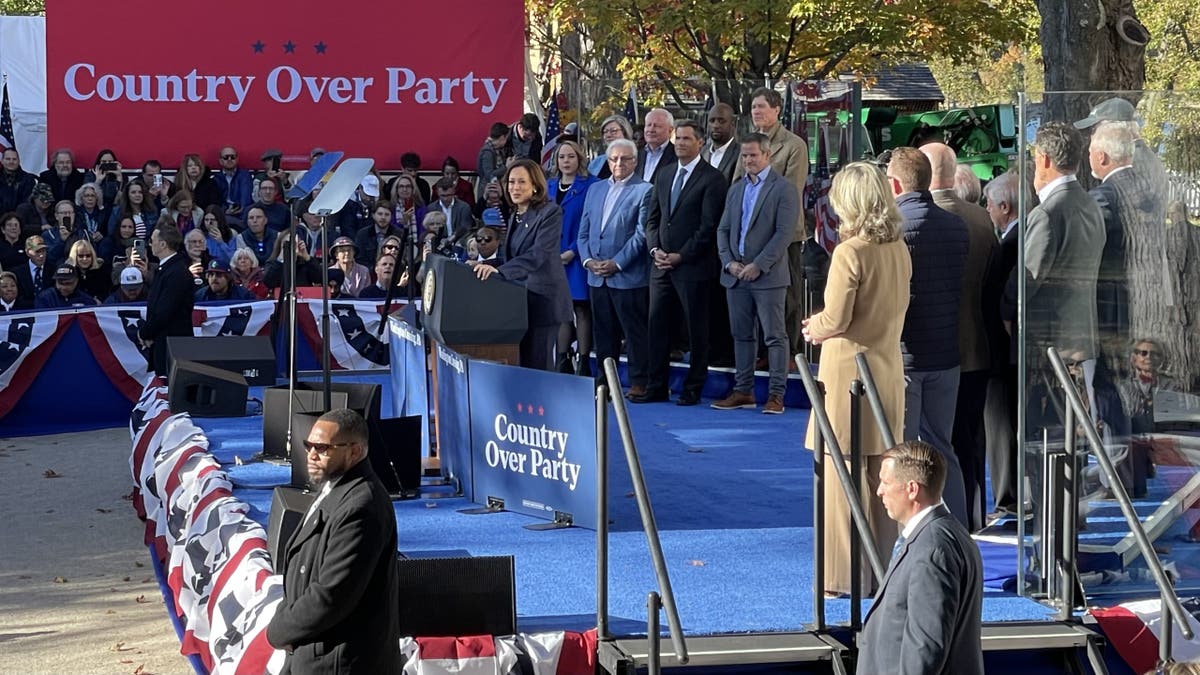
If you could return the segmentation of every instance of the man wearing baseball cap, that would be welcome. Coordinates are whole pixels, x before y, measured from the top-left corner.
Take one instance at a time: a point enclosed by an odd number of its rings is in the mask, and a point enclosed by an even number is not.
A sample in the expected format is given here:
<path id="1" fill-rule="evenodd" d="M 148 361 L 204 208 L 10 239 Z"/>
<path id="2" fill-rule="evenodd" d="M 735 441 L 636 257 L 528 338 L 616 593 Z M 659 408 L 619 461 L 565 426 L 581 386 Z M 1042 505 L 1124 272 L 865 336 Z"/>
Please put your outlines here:
<path id="1" fill-rule="evenodd" d="M 206 285 L 195 292 L 195 302 L 251 301 L 256 299 L 251 292 L 243 287 L 232 283 L 230 273 L 226 264 L 214 258 L 209 263 L 205 271 Z"/>
<path id="2" fill-rule="evenodd" d="M 53 285 L 50 273 L 45 267 L 48 247 L 42 235 L 34 235 L 27 238 L 25 248 L 26 263 L 12 270 L 17 276 L 19 293 L 18 297 L 31 304 L 35 297 L 43 290 Z"/>
<path id="3" fill-rule="evenodd" d="M 130 266 L 123 269 L 120 275 L 120 285 L 105 299 L 103 304 L 123 304 L 146 301 L 147 296 L 143 275 L 140 269 Z"/>
<path id="4" fill-rule="evenodd" d="M 94 298 L 79 289 L 79 272 L 74 266 L 64 263 L 56 268 L 54 275 L 54 287 L 42 290 L 36 297 L 34 303 L 34 309 L 50 308 L 55 309 L 91 306 L 98 304 Z"/>

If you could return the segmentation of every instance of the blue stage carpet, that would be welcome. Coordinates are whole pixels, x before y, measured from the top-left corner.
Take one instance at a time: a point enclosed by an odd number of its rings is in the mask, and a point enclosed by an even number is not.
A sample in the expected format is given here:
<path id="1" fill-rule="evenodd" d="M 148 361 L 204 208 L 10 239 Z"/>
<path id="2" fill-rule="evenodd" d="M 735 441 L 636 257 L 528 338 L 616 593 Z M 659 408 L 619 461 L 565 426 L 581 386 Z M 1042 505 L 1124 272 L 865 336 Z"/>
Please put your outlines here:
<path id="1" fill-rule="evenodd" d="M 802 448 L 808 410 L 789 409 L 780 417 L 748 410 L 718 411 L 710 409 L 705 405 L 683 409 L 670 403 L 630 405 L 631 419 L 683 625 L 688 634 L 799 630 L 813 620 L 811 454 Z M 512 513 L 468 516 L 457 511 L 475 506 L 462 498 L 424 499 L 396 502 L 400 549 L 411 556 L 444 553 L 516 556 L 518 618 L 521 629 L 584 629 L 595 625 L 595 532 L 578 529 L 534 532 L 522 526 L 544 521 Z M 616 634 L 644 632 L 647 593 L 657 588 L 625 461 L 613 421 L 610 455 L 610 610 Z M 210 436 L 213 452 L 223 463 L 248 462 L 261 442 L 261 416 L 234 419 L 196 420 Z M 288 481 L 288 467 L 257 463 L 226 467 L 239 487 L 235 494 L 253 506 L 252 516 L 265 524 L 271 500 L 271 490 L 244 488 Z M 1050 611 L 1041 604 L 991 589 L 984 602 L 984 621 L 1050 620 Z M 987 545 L 983 549 L 991 585 L 1015 573 L 1016 556 L 1013 547 Z M 830 622 L 848 621 L 849 602 L 828 601 L 827 616 Z"/>

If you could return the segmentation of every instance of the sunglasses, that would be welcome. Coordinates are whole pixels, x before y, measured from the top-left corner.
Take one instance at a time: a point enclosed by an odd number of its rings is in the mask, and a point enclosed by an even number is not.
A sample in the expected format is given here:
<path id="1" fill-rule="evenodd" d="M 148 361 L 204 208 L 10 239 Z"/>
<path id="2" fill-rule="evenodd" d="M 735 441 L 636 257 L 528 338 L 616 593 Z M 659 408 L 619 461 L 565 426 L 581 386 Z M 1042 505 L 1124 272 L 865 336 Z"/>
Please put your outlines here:
<path id="1" fill-rule="evenodd" d="M 393 244 L 388 244 L 383 246 L 383 250 L 399 250 L 400 246 Z"/>
<path id="2" fill-rule="evenodd" d="M 234 154 L 228 154 L 224 155 L 221 155 L 221 159 L 226 160 L 232 160 L 237 159 L 238 155 Z"/>
<path id="3" fill-rule="evenodd" d="M 474 240 L 478 243 L 491 243 L 494 239 L 493 237 L 485 236 L 477 236 Z"/>
<path id="4" fill-rule="evenodd" d="M 1154 357 L 1158 355 L 1158 352 L 1152 350 L 1140 349 L 1134 349 L 1133 354 L 1143 357 Z"/>
<path id="5" fill-rule="evenodd" d="M 354 442 L 348 442 L 331 444 L 327 443 L 316 443 L 305 440 L 303 444 L 307 452 L 314 453 L 323 458 L 327 458 L 333 449 L 349 446 Z"/>

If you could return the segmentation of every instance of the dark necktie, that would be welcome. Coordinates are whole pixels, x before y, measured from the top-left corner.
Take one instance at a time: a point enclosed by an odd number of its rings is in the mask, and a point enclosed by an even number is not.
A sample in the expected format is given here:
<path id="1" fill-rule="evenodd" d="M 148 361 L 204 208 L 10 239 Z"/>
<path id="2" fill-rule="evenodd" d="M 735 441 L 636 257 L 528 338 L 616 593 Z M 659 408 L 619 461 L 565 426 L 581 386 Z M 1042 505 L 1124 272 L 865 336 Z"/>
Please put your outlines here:
<path id="1" fill-rule="evenodd" d="M 670 196 L 670 209 L 674 211 L 680 193 L 686 179 L 687 169 L 681 167 L 674 182 Z"/>
<path id="2" fill-rule="evenodd" d="M 34 282 L 35 292 L 42 290 L 43 278 L 43 271 L 41 267 L 36 267 L 35 269 Z"/>

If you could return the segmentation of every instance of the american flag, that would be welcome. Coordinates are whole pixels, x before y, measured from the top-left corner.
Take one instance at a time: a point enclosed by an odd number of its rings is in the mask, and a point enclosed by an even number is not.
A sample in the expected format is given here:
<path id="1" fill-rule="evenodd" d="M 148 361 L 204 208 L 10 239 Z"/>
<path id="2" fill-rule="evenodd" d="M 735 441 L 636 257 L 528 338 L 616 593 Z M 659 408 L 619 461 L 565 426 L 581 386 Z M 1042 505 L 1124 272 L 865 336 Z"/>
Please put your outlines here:
<path id="1" fill-rule="evenodd" d="M 560 116 L 558 104 L 558 96 L 554 95 L 551 99 L 547 113 L 546 124 L 545 142 L 543 146 L 541 158 L 541 163 L 544 168 L 549 168 L 553 167 L 553 157 L 561 131 L 560 126 Z"/>
<path id="2" fill-rule="evenodd" d="M 3 85 L 2 103 L 0 103 L 0 149 L 6 149 L 15 147 L 13 123 L 11 112 L 10 102 L 7 84 L 7 78 L 5 78 Z"/>

